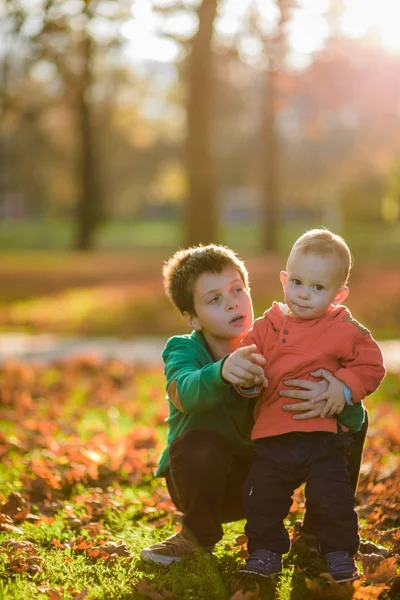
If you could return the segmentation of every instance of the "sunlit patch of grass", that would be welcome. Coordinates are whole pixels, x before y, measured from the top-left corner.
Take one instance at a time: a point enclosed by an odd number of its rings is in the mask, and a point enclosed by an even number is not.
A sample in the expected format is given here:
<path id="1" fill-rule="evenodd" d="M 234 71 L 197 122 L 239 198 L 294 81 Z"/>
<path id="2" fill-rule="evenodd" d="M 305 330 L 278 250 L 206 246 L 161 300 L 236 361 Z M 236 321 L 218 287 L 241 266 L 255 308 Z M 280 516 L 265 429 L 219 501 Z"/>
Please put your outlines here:
<path id="1" fill-rule="evenodd" d="M 89 357 L 81 360 L 54 364 L 49 367 L 7 366 L 0 372 L 3 397 L 0 406 L 0 425 L 6 440 L 0 438 L 0 446 L 10 444 L 0 463 L 0 504 L 16 491 L 30 499 L 30 512 L 33 516 L 14 523 L 23 533 L 11 530 L 0 531 L 0 542 L 11 539 L 30 541 L 37 546 L 42 571 L 35 573 L 11 571 L 7 554 L 0 551 L 0 597 L 21 600 L 39 598 L 48 599 L 51 589 L 63 599 L 70 599 L 87 589 L 87 600 L 144 600 L 141 585 L 154 593 L 166 589 L 177 600 L 228 600 L 234 592 L 237 571 L 243 560 L 239 538 L 243 533 L 244 520 L 224 525 L 224 537 L 216 546 L 213 556 L 203 556 L 167 567 L 142 561 L 139 556 L 142 549 L 169 536 L 179 528 L 178 515 L 169 498 L 166 485 L 152 475 L 167 432 L 164 420 L 167 413 L 164 378 L 161 369 L 137 367 L 116 361 L 103 362 Z M 372 440 L 364 455 L 370 468 L 387 479 L 395 465 L 396 455 L 387 450 L 388 439 L 393 445 L 398 437 L 398 422 L 400 415 L 396 415 L 400 377 L 390 374 L 370 402 Z M 259 599 L 310 600 L 304 577 L 317 578 L 324 566 L 320 558 L 288 554 L 284 559 L 284 573 L 280 580 L 261 582 Z M 93 546 L 125 543 L 130 557 L 119 556 L 111 560 L 93 560 L 88 550 L 79 547 L 79 540 Z M 371 497 L 372 470 L 361 477 L 361 492 L 367 499 Z M 36 467 L 46 467 L 49 472 L 39 470 L 48 480 L 29 488 Z M 367 518 L 361 518 L 360 527 L 371 538 L 375 535 Z M 290 531 L 299 515 L 293 511 L 285 522 Z M 58 477 L 59 487 L 52 488 L 50 475 Z"/>

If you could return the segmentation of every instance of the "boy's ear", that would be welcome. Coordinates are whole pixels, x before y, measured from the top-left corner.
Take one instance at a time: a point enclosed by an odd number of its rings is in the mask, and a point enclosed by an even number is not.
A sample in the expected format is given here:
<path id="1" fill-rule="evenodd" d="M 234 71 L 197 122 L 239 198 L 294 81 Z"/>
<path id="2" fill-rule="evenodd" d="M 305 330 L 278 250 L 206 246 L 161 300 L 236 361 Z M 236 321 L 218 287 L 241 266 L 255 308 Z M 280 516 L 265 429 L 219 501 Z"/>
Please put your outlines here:
<path id="1" fill-rule="evenodd" d="M 342 304 L 345 300 L 347 297 L 349 293 L 349 288 L 346 286 L 341 286 L 343 287 L 339 288 L 332 303 L 332 304 L 337 305 Z"/>
<path id="2" fill-rule="evenodd" d="M 281 271 L 280 274 L 280 280 L 282 284 L 283 288 L 283 290 L 285 290 L 287 281 L 287 272 L 285 271 Z"/>
<path id="3" fill-rule="evenodd" d="M 197 331 L 201 331 L 202 328 L 197 317 L 196 316 L 189 313 L 190 312 L 184 311 L 183 316 L 185 320 L 189 327 Z"/>

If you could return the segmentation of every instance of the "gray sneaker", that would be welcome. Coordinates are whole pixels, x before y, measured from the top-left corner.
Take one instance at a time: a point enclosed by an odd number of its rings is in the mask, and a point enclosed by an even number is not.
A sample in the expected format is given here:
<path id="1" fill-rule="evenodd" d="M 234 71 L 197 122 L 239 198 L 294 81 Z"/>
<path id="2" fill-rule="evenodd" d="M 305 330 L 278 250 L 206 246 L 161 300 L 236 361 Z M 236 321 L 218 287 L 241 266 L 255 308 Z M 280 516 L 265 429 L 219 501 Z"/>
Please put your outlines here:
<path id="1" fill-rule="evenodd" d="M 142 559 L 165 565 L 169 565 L 174 562 L 179 562 L 182 558 L 190 556 L 196 553 L 202 553 L 211 551 L 212 547 L 205 548 L 196 544 L 192 537 L 187 532 L 181 531 L 162 541 L 144 549 L 140 555 Z"/>

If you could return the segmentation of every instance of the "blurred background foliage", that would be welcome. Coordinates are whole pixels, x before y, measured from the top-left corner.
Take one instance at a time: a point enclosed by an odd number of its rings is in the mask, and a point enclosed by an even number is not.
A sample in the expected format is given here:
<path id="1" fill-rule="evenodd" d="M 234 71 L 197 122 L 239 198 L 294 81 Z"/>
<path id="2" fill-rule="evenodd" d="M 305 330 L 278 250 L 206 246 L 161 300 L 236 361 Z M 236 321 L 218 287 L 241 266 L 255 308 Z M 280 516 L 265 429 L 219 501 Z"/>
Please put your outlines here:
<path id="1" fill-rule="evenodd" d="M 28 298 L 98 284 L 141 280 L 137 260 L 158 280 L 162 261 L 179 246 L 212 242 L 226 243 L 250 260 L 265 259 L 266 271 L 254 269 L 262 278 L 272 265 L 278 269 L 293 240 L 308 227 L 322 224 L 347 237 L 362 273 L 377 263 L 372 291 L 376 300 L 366 316 L 376 315 L 376 304 L 387 317 L 378 327 L 386 336 L 398 332 L 392 303 L 398 292 L 400 244 L 400 44 L 397 27 L 400 17 L 398 0 L 303 0 L 0 0 L 0 238 L 2 291 L 0 301 L 7 309 L 0 321 L 13 327 L 30 319 L 11 317 L 9 302 L 26 302 Z M 96 250 L 95 263 L 83 259 L 82 251 Z M 121 333 L 122 327 L 103 326 L 99 330 Z M 114 266 L 104 269 L 111 278 L 102 277 L 103 266 L 112 259 Z M 381 300 L 391 281 L 389 299 Z"/>

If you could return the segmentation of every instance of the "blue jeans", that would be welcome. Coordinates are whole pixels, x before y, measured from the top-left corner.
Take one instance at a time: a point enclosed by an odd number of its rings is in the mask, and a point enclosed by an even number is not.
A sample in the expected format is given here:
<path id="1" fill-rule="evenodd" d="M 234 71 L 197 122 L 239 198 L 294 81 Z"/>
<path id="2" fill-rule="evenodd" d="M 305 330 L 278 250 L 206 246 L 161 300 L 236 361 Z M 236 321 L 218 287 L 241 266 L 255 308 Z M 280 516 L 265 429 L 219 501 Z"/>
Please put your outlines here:
<path id="1" fill-rule="evenodd" d="M 290 539 L 283 522 L 289 512 L 292 501 L 291 496 L 298 486 L 306 482 L 306 511 L 312 514 L 319 543 L 322 554 L 339 550 L 345 550 L 352 554 L 356 552 L 359 542 L 357 516 L 354 510 L 354 493 L 350 481 L 348 459 L 353 442 L 351 434 L 339 433 L 314 432 L 308 433 L 294 432 L 283 435 L 256 440 L 254 444 L 254 455 L 248 478 L 243 488 L 243 502 L 247 518 L 245 530 L 249 540 L 248 548 L 250 553 L 262 548 L 281 554 L 288 552 L 290 548 Z"/>

